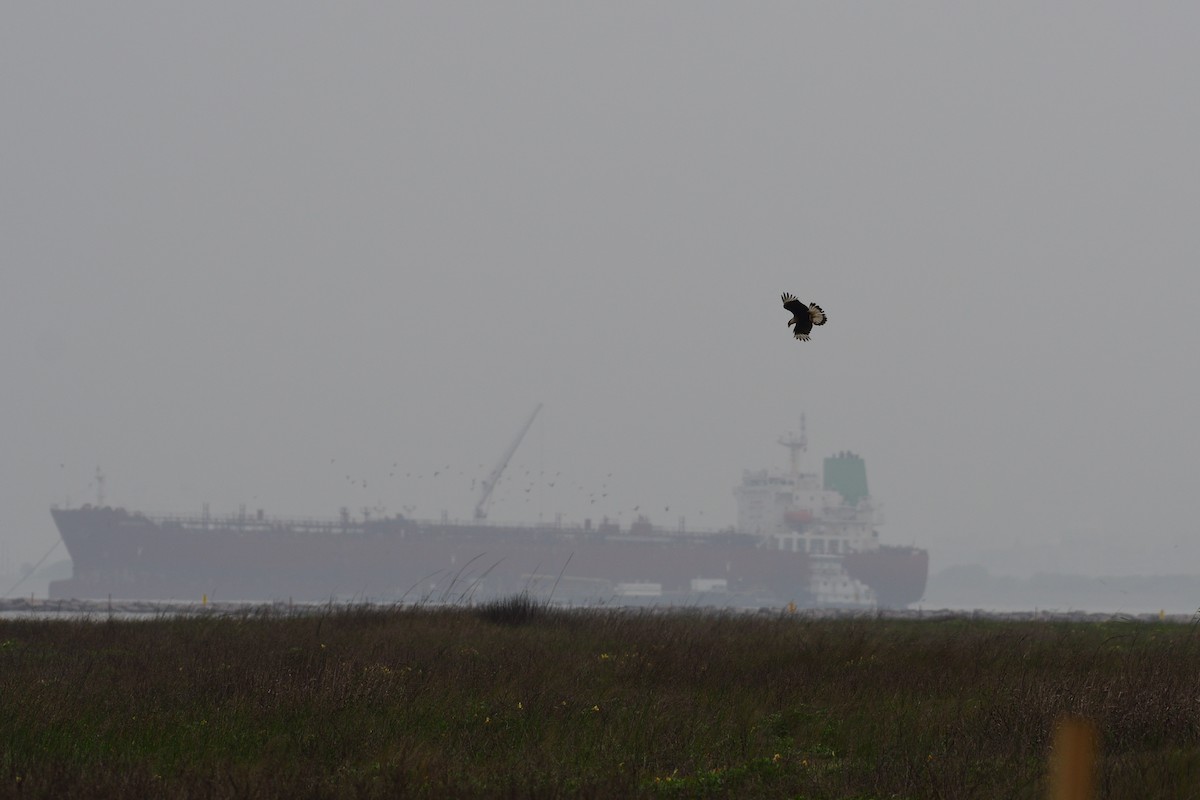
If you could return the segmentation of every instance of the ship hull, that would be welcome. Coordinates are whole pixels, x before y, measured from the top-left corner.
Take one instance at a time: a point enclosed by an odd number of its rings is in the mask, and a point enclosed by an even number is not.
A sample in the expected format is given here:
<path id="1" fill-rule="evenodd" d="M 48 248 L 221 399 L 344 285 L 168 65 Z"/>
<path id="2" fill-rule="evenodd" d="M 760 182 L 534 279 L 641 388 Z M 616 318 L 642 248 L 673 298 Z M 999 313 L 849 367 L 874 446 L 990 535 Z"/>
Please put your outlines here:
<path id="1" fill-rule="evenodd" d="M 86 507 L 51 511 L 74 564 L 73 578 L 50 585 L 51 597 L 147 599 L 219 599 L 228 601 L 362 599 L 458 601 L 530 591 L 553 593 L 555 598 L 583 602 L 620 601 L 623 597 L 723 604 L 790 603 L 808 606 L 809 561 L 807 555 L 770 549 L 759 539 L 730 532 L 698 535 L 652 529 L 635 535 L 611 529 L 433 523 L 396 518 L 368 522 L 314 523 L 251 518 L 227 520 L 153 518 L 119 509 Z"/>
<path id="2" fill-rule="evenodd" d="M 928 572 L 928 551 L 913 547 L 881 546 L 874 550 L 848 554 L 843 557 L 843 565 L 849 576 L 866 584 L 874 590 L 879 606 L 889 608 L 903 608 L 920 600 L 924 595 Z"/>

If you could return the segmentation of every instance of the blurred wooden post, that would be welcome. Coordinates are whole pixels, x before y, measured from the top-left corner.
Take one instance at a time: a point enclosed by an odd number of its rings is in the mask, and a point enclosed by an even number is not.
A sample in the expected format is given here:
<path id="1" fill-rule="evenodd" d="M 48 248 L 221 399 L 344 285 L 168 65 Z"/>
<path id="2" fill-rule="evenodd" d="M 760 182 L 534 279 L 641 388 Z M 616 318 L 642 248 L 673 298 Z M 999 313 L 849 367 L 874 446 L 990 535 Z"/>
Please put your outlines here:
<path id="1" fill-rule="evenodd" d="M 1097 734 L 1094 725 L 1088 720 L 1070 716 L 1062 716 L 1056 724 L 1051 754 L 1050 777 L 1050 800 L 1091 800 L 1094 796 L 1094 772 Z"/>

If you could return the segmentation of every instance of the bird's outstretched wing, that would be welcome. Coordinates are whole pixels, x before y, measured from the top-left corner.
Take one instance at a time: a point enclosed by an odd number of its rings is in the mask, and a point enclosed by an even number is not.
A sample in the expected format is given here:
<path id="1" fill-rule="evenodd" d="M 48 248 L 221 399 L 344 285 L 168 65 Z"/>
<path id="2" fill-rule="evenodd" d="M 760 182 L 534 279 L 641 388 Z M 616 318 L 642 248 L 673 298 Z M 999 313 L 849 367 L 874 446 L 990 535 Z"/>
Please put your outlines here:
<path id="1" fill-rule="evenodd" d="M 785 292 L 782 296 L 783 307 L 787 310 L 798 316 L 804 315 L 808 313 L 808 308 L 792 294 Z"/>
<path id="2" fill-rule="evenodd" d="M 819 305 L 815 303 L 809 303 L 809 314 L 812 324 L 818 326 L 824 325 L 827 321 L 827 317 Z"/>

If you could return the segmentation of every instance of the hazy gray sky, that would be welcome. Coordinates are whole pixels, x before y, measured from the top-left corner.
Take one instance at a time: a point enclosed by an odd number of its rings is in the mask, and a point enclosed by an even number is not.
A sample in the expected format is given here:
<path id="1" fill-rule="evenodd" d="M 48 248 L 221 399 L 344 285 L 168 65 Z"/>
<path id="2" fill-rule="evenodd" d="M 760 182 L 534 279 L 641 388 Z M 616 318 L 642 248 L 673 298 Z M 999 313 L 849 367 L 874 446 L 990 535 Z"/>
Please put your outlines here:
<path id="1" fill-rule="evenodd" d="M 1096 572 L 1196 572 L 1200 554 L 1195 494 L 1200 472 L 1195 320 L 1200 246 L 1200 8 L 1192 4 L 1016 3 L 172 4 L 11 4 L 0 9 L 0 371 L 0 533 L 10 562 L 35 561 L 57 538 L 48 506 L 89 501 L 96 464 L 108 475 L 108 502 L 153 512 L 265 508 L 269 514 L 335 516 L 339 506 L 415 506 L 417 516 L 468 516 L 482 478 L 537 402 L 547 404 L 491 509 L 494 519 L 618 516 L 639 505 L 662 524 L 731 525 L 741 470 L 786 463 L 775 438 L 808 414 L 811 466 L 842 448 L 866 457 L 872 493 L 886 504 L 885 540 L 929 547 L 935 567 L 972 561 Z M 831 320 L 805 345 L 790 338 L 778 297 L 786 290 L 823 305 Z M 525 470 L 563 473 L 558 486 L 525 494 Z M 595 506 L 578 486 L 609 492 Z"/>

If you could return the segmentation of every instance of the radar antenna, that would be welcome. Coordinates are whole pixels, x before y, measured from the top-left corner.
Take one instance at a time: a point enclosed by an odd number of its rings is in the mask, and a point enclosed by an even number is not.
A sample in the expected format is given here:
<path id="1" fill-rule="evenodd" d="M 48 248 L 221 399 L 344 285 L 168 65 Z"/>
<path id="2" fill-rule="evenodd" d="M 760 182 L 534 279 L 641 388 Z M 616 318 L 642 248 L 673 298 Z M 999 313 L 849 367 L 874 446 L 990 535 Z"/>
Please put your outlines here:
<path id="1" fill-rule="evenodd" d="M 529 429 L 541 408 L 543 404 L 539 403 L 535 408 L 533 412 L 514 440 L 503 454 L 489 475 L 483 482 L 483 491 L 474 511 L 474 518 L 478 520 L 486 519 L 488 502 L 496 485 L 499 481 L 504 470 Z"/>

